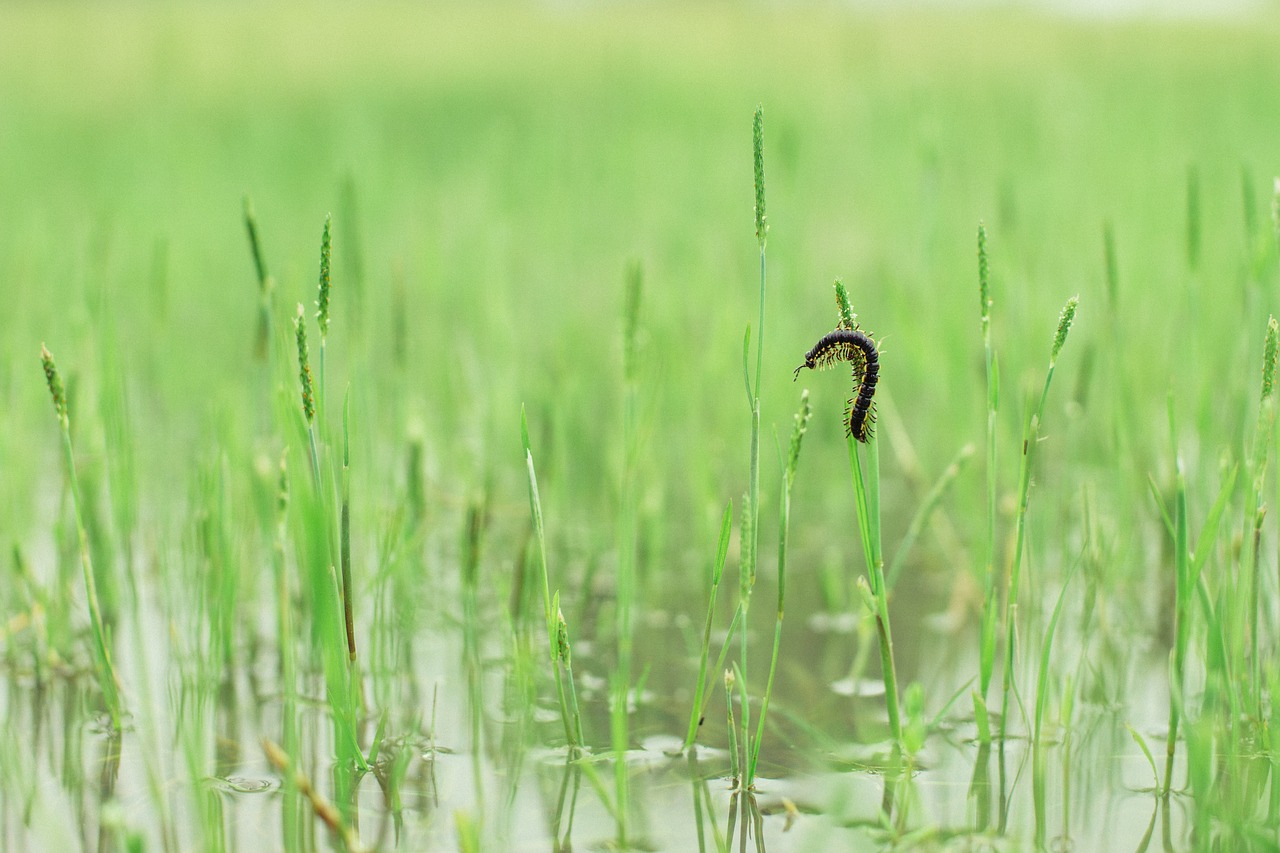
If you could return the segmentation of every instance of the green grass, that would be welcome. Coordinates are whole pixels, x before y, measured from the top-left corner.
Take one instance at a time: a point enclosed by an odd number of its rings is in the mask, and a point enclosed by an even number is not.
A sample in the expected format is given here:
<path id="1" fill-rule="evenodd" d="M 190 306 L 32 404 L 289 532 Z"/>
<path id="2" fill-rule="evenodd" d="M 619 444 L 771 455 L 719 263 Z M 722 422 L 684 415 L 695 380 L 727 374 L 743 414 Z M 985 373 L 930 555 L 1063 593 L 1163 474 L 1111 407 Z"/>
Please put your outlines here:
<path id="1" fill-rule="evenodd" d="M 1279 549 L 1276 472 L 1277 159 L 1280 19 L 1103 23 L 982 10 L 861 15 L 841 8 L 417 6 L 390 2 L 366 6 L 11 4 L 0 11 L 0 402 L 0 529 L 12 569 L 0 592 L 0 838 L 28 849 L 106 840 L 155 850 L 361 847 L 468 849 L 622 846 L 719 850 L 759 839 L 770 851 L 966 845 L 1211 849 L 1280 844 Z M 848 375 L 790 374 L 807 347 L 832 325 L 829 282 L 839 278 L 882 351 L 875 442 L 851 448 L 840 425 Z M 67 416 L 51 424 L 40 343 L 57 354 Z M 1052 321 L 1070 293 L 1082 309 L 1067 346 Z M 807 389 L 804 464 L 785 442 Z M 895 749 L 892 809 L 885 808 L 885 744 Z M 981 314 L 972 310 L 978 223 Z M 762 177 L 768 168 L 767 268 Z"/>

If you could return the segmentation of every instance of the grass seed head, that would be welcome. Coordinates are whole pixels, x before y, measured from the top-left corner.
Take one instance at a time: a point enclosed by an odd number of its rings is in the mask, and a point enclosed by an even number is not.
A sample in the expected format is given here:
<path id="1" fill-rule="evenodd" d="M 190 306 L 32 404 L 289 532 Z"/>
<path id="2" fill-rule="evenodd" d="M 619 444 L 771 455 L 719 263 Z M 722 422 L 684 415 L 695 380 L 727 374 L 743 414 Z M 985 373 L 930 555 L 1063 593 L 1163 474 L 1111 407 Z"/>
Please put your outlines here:
<path id="1" fill-rule="evenodd" d="M 838 328 L 854 329 L 858 328 L 856 313 L 852 311 L 849 295 L 841 279 L 836 279 L 834 284 L 838 314 Z"/>
<path id="2" fill-rule="evenodd" d="M 768 226 L 767 221 L 765 203 L 763 146 L 763 106 L 757 106 L 753 119 L 753 145 L 756 235 L 762 249 L 765 245 Z"/>
<path id="3" fill-rule="evenodd" d="M 331 215 L 326 215 L 322 238 L 317 306 L 318 307 L 317 318 L 322 340 L 327 337 L 330 323 L 331 253 Z"/>
<path id="4" fill-rule="evenodd" d="M 571 649 L 569 641 L 567 623 L 562 610 L 560 610 L 557 592 L 556 610 L 557 618 L 556 640 L 557 646 L 556 652 L 559 659 L 566 666 L 571 666 Z"/>
<path id="5" fill-rule="evenodd" d="M 1061 312 L 1059 321 L 1052 348 L 1051 363 L 1055 362 L 1064 344 L 1074 319 L 1078 304 L 1078 296 L 1073 296 L 1067 302 Z"/>
<path id="6" fill-rule="evenodd" d="M 984 325 L 989 322 L 991 303 L 989 287 L 989 265 L 987 247 L 987 236 L 985 225 L 980 223 L 978 227 L 977 238 L 978 266 L 980 297 L 980 307 L 981 315 Z"/>
<path id="7" fill-rule="evenodd" d="M 789 481 L 793 478 L 798 462 L 803 437 L 807 429 L 812 414 L 812 410 L 809 401 L 809 394 L 807 389 L 802 391 L 800 409 L 794 416 L 794 424 L 790 442 L 787 461 L 786 474 Z"/>
<path id="8" fill-rule="evenodd" d="M 298 356 L 301 397 L 304 414 L 308 425 L 314 423 L 315 407 L 312 376 L 309 364 L 309 358 L 305 327 L 305 313 L 303 305 L 299 302 L 294 320 Z"/>
<path id="9" fill-rule="evenodd" d="M 1269 316 L 1264 346 L 1264 357 L 1261 398 L 1264 402 L 1270 399 L 1274 394 L 1278 347 L 1280 347 L 1280 326 L 1274 316 Z"/>
<path id="10" fill-rule="evenodd" d="M 42 343 L 41 358 L 42 365 L 58 419 L 65 423 L 68 417 L 66 397 L 63 383 L 52 355 Z"/>

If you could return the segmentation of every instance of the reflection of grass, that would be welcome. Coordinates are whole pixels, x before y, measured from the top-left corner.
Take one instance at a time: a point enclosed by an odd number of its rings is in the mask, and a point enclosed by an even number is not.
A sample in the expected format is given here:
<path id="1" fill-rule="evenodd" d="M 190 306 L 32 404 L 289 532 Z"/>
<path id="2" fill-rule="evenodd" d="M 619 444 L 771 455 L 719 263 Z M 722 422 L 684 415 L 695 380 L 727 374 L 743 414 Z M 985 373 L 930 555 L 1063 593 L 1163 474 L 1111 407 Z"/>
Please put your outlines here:
<path id="1" fill-rule="evenodd" d="M 297 4 L 241 10 L 188 6 L 161 22 L 141 4 L 109 9 L 41 3 L 6 9 L 0 30 L 0 196 L 11 202 L 0 248 L 0 524 L 18 581 L 0 592 L 7 695 L 27 696 L 75 670 L 118 719 L 126 706 L 149 741 L 179 744 L 190 766 L 160 755 L 154 777 L 206 778 L 213 739 L 276 740 L 351 825 L 373 795 L 357 774 L 335 782 L 330 763 L 380 770 L 381 747 L 421 738 L 431 691 L 439 689 L 440 744 L 475 757 L 475 774 L 408 748 L 402 788 L 408 846 L 503 846 L 546 742 L 576 746 L 557 790 L 587 789 L 561 828 L 565 846 L 586 847 L 569 829 L 622 821 L 621 841 L 658 836 L 648 776 L 616 757 L 660 734 L 699 741 L 696 808 L 723 809 L 724 721 L 731 719 L 743 786 L 867 731 L 861 711 L 874 704 L 833 699 L 826 686 L 887 643 L 892 610 L 898 659 L 880 659 L 898 739 L 974 676 L 975 728 L 992 758 L 1023 734 L 1035 737 L 1031 778 L 975 789 L 1003 798 L 1002 825 L 1028 829 L 1035 806 L 1047 841 L 1095 826 L 1092 803 L 1076 793 L 1071 821 L 1055 827 L 1057 764 L 1081 763 L 1062 788 L 1102 774 L 1089 747 L 1116 713 L 1133 721 L 1161 771 L 1158 788 L 1184 794 L 1197 842 L 1272 827 L 1280 814 L 1274 395 L 1256 388 L 1267 315 L 1278 313 L 1274 226 L 1263 202 L 1280 136 L 1273 21 L 1212 26 L 1066 23 L 972 13 L 860 19 L 832 9 L 406 9 L 398 4 L 299 16 Z M 804 629 L 822 565 L 848 565 L 848 486 L 830 471 L 780 482 L 759 443 L 777 428 L 785 439 L 793 358 L 812 338 L 811 294 L 838 269 L 889 347 L 891 372 L 875 448 L 861 448 L 859 516 L 868 542 L 904 543 L 869 557 L 867 633 L 857 650 L 833 644 L 815 652 Z M 743 252 L 752 203 L 744 115 L 757 101 L 769 109 L 768 315 L 754 303 L 764 252 Z M 153 781 L 151 813 L 196 816 L 157 833 L 178 848 L 240 825 L 233 805 L 177 808 L 182 799 Z M 54 436 L 35 396 L 34 344 L 47 338 L 71 372 L 65 435 Z M 1049 396 L 1042 391 L 1045 326 L 1062 295 L 1078 291 L 1093 320 L 1073 332 Z M 1170 651 L 1169 738 L 1143 727 L 1140 648 Z M 471 793 L 500 773 L 509 796 L 444 804 L 414 826 L 428 761 L 449 790 Z M 324 320 L 305 307 L 298 328 L 312 334 L 303 365 L 290 314 L 316 299 L 315 230 L 334 211 L 324 261 Z M 642 257 L 644 322 L 612 322 L 626 258 Z M 973 222 L 987 221 L 992 239 L 981 331 L 972 312 Z M 252 726 L 203 704 L 232 676 Z M 955 591 L 944 640 L 909 617 Z M 56 795 L 21 785 L 26 770 L 5 773 L 3 792 L 41 797 L 34 814 L 63 811 Z M 287 844 L 305 844 L 298 786 L 282 796 Z M 837 460 L 837 430 L 809 430 L 806 456 Z M 742 329 L 749 321 L 756 350 L 747 352 L 749 415 L 741 409 Z M 831 602 L 861 608 L 847 577 L 827 576 Z M 516 451 L 516 410 L 526 401 L 535 439 Z M 169 671 L 192 681 L 190 705 L 162 688 Z M 122 775 L 139 766 L 125 715 Z M 984 469 L 947 467 L 972 443 Z M 1162 421 L 1170 394 L 1179 429 L 1171 449 Z M 898 831 L 930 823 L 916 799 Z M 739 596 L 706 589 L 740 570 Z M 818 412 L 837 409 L 825 384 L 812 389 Z M 739 668 L 726 712 L 722 662 Z M 75 488 L 49 474 L 55 450 Z M 1095 552 L 1069 587 L 1071 558 Z M 1068 724 L 1077 739 L 1068 751 L 1054 740 Z M 315 380 L 303 415 L 300 374 Z M 1172 847 L 1188 846 L 1174 810 Z"/>

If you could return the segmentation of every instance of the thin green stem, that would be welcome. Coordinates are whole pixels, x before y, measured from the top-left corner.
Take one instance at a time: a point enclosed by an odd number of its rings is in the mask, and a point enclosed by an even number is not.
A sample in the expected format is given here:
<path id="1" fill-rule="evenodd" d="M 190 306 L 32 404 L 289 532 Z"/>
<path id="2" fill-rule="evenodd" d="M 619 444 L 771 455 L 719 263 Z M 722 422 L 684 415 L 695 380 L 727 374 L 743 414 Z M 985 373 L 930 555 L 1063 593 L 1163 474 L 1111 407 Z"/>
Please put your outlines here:
<path id="1" fill-rule="evenodd" d="M 882 673 L 886 694 L 886 706 L 896 765 L 901 756 L 902 742 L 901 715 L 888 606 L 888 593 L 885 581 L 881 541 L 879 495 L 879 468 L 878 441 L 873 438 L 867 443 L 868 465 L 865 476 L 857 440 L 849 435 L 847 442 L 857 513 L 857 517 L 867 569 L 867 580 L 873 601 L 879 639 Z"/>

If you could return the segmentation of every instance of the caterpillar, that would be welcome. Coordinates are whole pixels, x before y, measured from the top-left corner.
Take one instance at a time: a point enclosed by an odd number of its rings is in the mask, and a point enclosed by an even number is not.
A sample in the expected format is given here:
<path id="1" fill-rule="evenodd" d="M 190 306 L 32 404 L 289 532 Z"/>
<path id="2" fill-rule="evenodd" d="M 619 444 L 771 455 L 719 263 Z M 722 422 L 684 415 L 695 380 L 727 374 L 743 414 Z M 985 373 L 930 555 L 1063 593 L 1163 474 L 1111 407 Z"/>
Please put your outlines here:
<path id="1" fill-rule="evenodd" d="M 842 326 L 824 335 L 805 356 L 804 363 L 795 369 L 795 379 L 802 368 L 821 369 L 842 361 L 851 362 L 855 396 L 847 401 L 845 413 L 846 433 L 865 443 L 870 439 L 875 418 L 873 398 L 878 380 L 879 362 L 876 344 L 866 332 Z"/>

